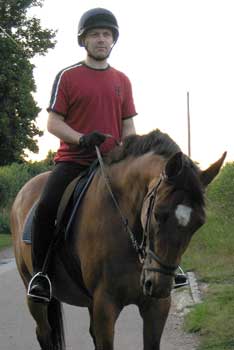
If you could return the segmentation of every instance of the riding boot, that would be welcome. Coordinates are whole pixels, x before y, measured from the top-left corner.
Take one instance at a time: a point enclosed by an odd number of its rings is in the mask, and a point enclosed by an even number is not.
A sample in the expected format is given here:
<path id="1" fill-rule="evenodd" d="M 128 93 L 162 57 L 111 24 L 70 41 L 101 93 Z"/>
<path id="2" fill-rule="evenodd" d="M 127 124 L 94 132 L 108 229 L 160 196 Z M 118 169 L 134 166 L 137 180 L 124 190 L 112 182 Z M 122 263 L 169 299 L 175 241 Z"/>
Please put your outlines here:
<path id="1" fill-rule="evenodd" d="M 34 301 L 43 302 L 48 302 L 51 300 L 52 292 L 52 288 L 51 283 L 46 271 L 42 271 L 44 264 L 53 236 L 54 226 L 50 227 L 51 225 L 45 221 L 45 219 L 42 220 L 38 226 L 38 218 L 39 214 L 35 213 L 32 226 L 32 254 L 33 272 L 33 276 L 29 284 L 28 289 L 28 297 L 33 298 Z"/>

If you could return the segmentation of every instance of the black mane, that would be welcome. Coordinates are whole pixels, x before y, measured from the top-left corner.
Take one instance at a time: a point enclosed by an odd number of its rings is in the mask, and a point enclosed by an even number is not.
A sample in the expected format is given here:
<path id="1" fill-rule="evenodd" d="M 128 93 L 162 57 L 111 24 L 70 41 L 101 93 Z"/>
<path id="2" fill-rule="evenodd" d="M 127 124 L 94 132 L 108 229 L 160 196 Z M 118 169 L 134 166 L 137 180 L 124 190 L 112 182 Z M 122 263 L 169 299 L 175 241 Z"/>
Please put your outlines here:
<path id="1" fill-rule="evenodd" d="M 181 151 L 180 147 L 166 134 L 157 129 L 148 134 L 140 136 L 141 135 L 132 135 L 125 138 L 122 145 L 119 146 L 109 153 L 105 160 L 105 162 L 109 165 L 119 162 L 125 159 L 130 156 L 137 157 L 141 156 L 149 152 L 153 152 L 156 154 L 168 159 L 178 152 L 182 152 Z M 199 167 L 187 156 L 184 153 L 183 157 L 185 164 L 185 168 L 184 168 L 186 172 L 184 181 L 183 186 L 190 194 L 191 199 L 196 202 L 203 206 L 204 204 L 204 194 L 202 186 L 198 175 L 200 171 Z"/>
<path id="2" fill-rule="evenodd" d="M 116 148 L 107 156 L 106 161 L 109 165 L 120 161 L 124 159 L 129 156 L 138 157 L 152 151 L 156 154 L 160 155 L 166 158 L 169 158 L 176 153 L 180 151 L 180 147 L 166 134 L 161 132 L 161 131 L 157 129 L 145 135 L 132 135 L 125 138 L 122 145 Z"/>

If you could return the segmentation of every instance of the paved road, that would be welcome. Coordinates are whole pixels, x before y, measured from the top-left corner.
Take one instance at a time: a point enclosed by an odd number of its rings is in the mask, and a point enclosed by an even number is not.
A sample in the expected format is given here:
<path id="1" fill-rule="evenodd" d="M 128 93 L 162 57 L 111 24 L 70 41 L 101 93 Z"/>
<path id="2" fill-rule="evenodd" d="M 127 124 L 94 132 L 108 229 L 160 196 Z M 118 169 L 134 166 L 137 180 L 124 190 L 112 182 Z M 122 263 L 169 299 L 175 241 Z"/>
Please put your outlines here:
<path id="1" fill-rule="evenodd" d="M 25 301 L 24 287 L 16 270 L 14 261 L 13 260 L 5 264 L 0 264 L 0 350 L 38 350 L 39 348 L 35 338 L 34 329 L 34 323 L 27 309 Z M 65 304 L 65 324 L 66 330 L 67 350 L 91 350 L 93 347 L 88 331 L 89 323 L 86 309 L 72 307 Z M 125 349 L 132 350 L 138 350 L 142 349 L 142 323 L 135 306 L 128 306 L 121 314 L 116 326 L 115 346 L 115 350 Z M 173 306 L 163 337 L 161 350 L 196 350 L 196 339 L 182 332 L 181 327 L 182 317 L 178 315 Z"/>

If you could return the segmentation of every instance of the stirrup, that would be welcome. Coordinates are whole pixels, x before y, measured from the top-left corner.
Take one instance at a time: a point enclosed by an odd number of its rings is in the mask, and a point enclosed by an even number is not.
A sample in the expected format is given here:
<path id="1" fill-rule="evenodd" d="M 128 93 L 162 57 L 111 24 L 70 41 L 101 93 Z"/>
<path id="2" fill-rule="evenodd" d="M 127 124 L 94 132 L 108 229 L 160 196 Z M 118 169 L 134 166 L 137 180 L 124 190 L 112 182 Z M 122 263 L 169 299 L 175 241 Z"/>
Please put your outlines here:
<path id="1" fill-rule="evenodd" d="M 42 273 L 43 272 L 39 272 L 33 276 L 29 283 L 27 292 L 27 296 L 36 302 L 44 302 L 49 303 L 52 297 L 52 287 L 51 282 L 48 276 Z M 37 278 L 38 277 L 44 279 L 43 283 L 47 284 L 47 285 L 49 292 L 49 296 L 47 297 L 45 296 L 35 295 L 30 292 L 32 284 L 34 283 Z"/>
<path id="2" fill-rule="evenodd" d="M 188 279 L 188 278 L 185 273 L 181 267 L 182 266 L 178 266 L 178 268 L 180 272 L 181 273 L 179 273 L 176 275 L 182 277 L 183 280 L 184 278 L 184 282 L 178 283 L 174 283 L 174 289 L 181 287 L 186 286 L 189 284 Z"/>

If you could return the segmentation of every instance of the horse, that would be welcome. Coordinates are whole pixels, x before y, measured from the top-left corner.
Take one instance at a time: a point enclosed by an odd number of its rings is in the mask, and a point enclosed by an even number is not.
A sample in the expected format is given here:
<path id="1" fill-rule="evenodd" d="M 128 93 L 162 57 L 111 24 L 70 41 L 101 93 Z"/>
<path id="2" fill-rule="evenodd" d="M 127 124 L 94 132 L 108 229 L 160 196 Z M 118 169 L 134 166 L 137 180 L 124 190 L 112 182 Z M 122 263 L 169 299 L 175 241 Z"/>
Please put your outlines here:
<path id="1" fill-rule="evenodd" d="M 51 263 L 51 276 L 53 296 L 49 303 L 36 303 L 28 297 L 27 301 L 30 312 L 36 323 L 36 335 L 42 350 L 65 350 L 65 342 L 63 324 L 62 303 L 88 308 L 90 319 L 89 331 L 96 350 L 113 350 L 115 323 L 124 307 L 131 304 L 137 305 L 143 324 L 143 336 L 144 350 L 160 350 L 160 341 L 170 308 L 174 274 L 193 235 L 205 223 L 205 189 L 218 173 L 224 161 L 226 153 L 218 160 L 205 170 L 201 170 L 198 165 L 182 152 L 179 146 L 166 134 L 157 129 L 145 135 L 131 135 L 105 157 L 97 170 L 87 191 L 75 215 L 69 240 L 62 237 L 54 252 Z M 16 197 L 11 210 L 11 228 L 16 262 L 19 273 L 27 290 L 32 271 L 31 246 L 22 241 L 22 232 L 29 212 L 38 199 L 49 176 L 49 171 L 35 176 L 25 184 Z M 76 277 L 81 272 L 82 282 Z"/>

